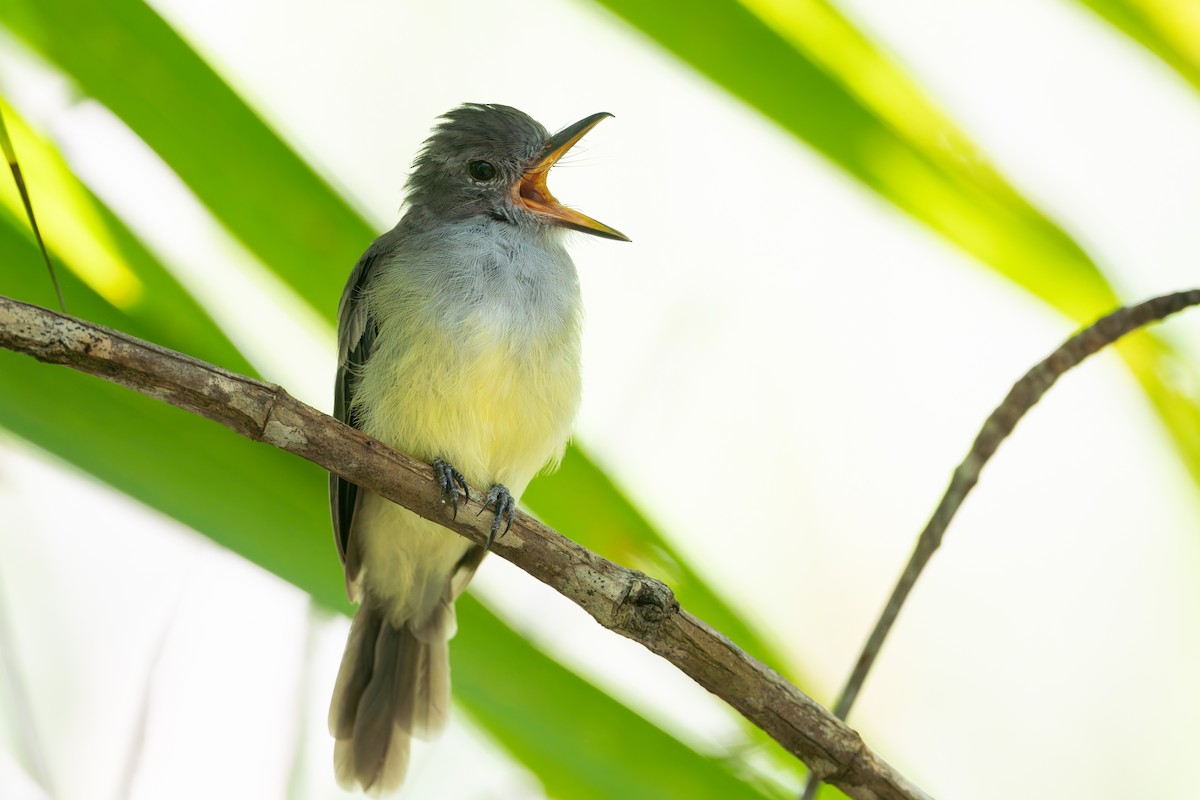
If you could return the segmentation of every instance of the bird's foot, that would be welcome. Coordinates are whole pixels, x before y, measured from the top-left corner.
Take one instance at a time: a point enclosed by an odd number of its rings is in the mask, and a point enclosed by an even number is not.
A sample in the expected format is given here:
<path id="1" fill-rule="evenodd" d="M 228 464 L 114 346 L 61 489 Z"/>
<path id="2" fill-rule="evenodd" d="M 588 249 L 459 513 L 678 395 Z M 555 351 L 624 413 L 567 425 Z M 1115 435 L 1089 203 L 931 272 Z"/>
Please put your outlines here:
<path id="1" fill-rule="evenodd" d="M 456 519 L 458 507 L 460 490 L 465 502 L 470 500 L 468 486 L 463 475 L 455 468 L 447 462 L 439 458 L 434 460 L 431 465 L 437 482 L 440 487 L 442 503 L 451 502 L 453 509 L 453 515 Z"/>
<path id="2" fill-rule="evenodd" d="M 498 535 L 502 536 L 510 530 L 516 508 L 516 502 L 507 488 L 500 484 L 494 484 L 489 491 L 484 504 L 484 510 L 494 508 L 494 517 L 485 549 L 489 549 Z M 500 532 L 502 521 L 505 525 L 504 530 Z"/>

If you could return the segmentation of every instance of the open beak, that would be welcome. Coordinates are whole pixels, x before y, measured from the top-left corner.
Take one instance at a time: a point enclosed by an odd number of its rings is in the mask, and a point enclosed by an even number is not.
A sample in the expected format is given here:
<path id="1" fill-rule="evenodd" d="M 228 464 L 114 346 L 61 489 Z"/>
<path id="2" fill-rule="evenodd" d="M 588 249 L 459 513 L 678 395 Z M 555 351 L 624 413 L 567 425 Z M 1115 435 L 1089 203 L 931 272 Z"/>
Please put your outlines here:
<path id="1" fill-rule="evenodd" d="M 628 237 L 614 229 L 563 205 L 549 192 L 547 185 L 547 175 L 552 166 L 587 133 L 603 119 L 612 115 L 606 112 L 601 112 L 585 118 L 555 134 L 545 145 L 542 156 L 534 166 L 529 169 L 513 187 L 512 196 L 514 203 L 556 225 L 607 238 L 624 241 L 631 241 Z"/>

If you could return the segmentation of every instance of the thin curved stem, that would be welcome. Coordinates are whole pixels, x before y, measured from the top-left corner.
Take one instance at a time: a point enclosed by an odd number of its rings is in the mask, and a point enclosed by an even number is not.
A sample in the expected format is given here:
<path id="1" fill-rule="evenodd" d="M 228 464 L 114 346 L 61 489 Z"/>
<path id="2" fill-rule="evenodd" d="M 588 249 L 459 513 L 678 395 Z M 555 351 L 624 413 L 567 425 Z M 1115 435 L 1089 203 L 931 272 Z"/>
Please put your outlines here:
<path id="1" fill-rule="evenodd" d="M 968 494 L 978 482 L 981 470 L 1018 423 L 1062 375 L 1095 353 L 1133 331 L 1200 303 L 1200 288 L 1169 294 L 1116 310 L 1074 335 L 1016 382 L 1005 398 L 984 423 L 967 455 L 954 471 L 949 486 L 921 534 L 910 558 L 872 632 L 868 638 L 832 711 L 839 720 L 846 719 L 903 605 L 931 557 L 940 546 L 948 526 Z M 810 777 L 801 800 L 813 800 L 821 780 Z"/>

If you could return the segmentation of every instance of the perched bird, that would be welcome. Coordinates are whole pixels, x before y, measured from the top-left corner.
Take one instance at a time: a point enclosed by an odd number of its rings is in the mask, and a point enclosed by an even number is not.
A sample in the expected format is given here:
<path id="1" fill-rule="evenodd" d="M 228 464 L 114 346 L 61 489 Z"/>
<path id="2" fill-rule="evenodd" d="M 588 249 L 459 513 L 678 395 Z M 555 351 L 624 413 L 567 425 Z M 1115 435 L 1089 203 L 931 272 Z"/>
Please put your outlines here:
<path id="1" fill-rule="evenodd" d="M 488 544 L 511 523 L 517 500 L 537 471 L 561 458 L 580 399 L 581 300 L 577 274 L 563 243 L 567 229 L 628 241 L 623 234 L 559 203 L 547 188 L 547 171 L 608 113 L 593 114 L 553 135 L 522 111 L 502 105 L 466 104 L 445 114 L 415 160 L 407 186 L 406 212 L 394 229 L 375 240 L 353 268 L 339 305 L 335 415 L 396 449 L 432 464 L 444 498 L 455 512 L 468 483 L 489 488 L 486 503 L 494 513 Z M 447 641 L 456 633 L 454 605 L 487 550 L 339 477 L 331 475 L 330 496 L 334 530 L 351 600 L 361 604 L 353 621 L 331 701 L 328 726 L 335 739 L 334 765 L 340 785 L 379 794 L 398 788 L 407 768 L 410 737 L 430 738 L 445 726 L 450 701 Z"/>

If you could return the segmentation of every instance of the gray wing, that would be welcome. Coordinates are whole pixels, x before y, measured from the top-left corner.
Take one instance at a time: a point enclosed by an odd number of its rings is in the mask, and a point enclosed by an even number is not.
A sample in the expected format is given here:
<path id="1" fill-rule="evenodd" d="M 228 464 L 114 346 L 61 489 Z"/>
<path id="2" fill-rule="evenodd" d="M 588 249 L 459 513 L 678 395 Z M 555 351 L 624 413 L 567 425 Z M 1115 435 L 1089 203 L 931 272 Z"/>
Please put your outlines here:
<path id="1" fill-rule="evenodd" d="M 377 327 L 364 296 L 364 292 L 374 276 L 376 261 L 381 255 L 378 241 L 364 253 L 350 275 L 338 307 L 338 364 L 335 387 L 334 416 L 355 428 L 361 428 L 352 404 L 360 368 L 372 351 L 377 332 Z M 339 556 L 346 570 L 348 585 L 358 573 L 358 556 L 351 547 L 350 535 L 360 487 L 331 473 L 329 485 L 332 522 Z"/>

